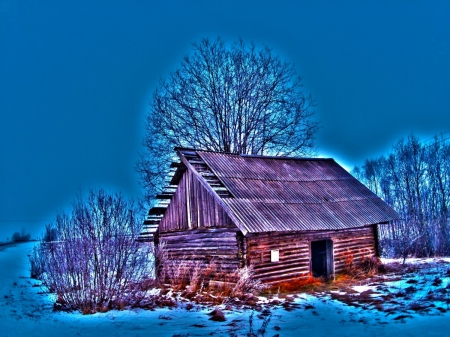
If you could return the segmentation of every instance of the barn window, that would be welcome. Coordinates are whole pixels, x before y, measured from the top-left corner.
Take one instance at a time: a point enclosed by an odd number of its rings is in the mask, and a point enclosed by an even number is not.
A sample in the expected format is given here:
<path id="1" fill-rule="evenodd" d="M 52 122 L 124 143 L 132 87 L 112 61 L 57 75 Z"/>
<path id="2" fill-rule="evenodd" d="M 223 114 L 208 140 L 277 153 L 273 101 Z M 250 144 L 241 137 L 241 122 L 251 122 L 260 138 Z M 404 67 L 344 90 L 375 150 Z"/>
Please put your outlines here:
<path id="1" fill-rule="evenodd" d="M 271 250 L 271 262 L 278 262 L 279 260 L 279 250 Z"/>

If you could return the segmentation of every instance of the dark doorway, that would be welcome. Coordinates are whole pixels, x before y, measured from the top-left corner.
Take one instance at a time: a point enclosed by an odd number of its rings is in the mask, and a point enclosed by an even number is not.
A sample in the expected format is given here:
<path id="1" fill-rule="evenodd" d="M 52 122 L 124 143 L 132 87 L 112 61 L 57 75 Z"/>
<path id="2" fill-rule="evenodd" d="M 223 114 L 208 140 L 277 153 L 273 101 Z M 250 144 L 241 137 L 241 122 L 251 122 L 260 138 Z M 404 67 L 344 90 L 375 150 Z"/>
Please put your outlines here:
<path id="1" fill-rule="evenodd" d="M 311 267 L 312 273 L 314 277 L 322 277 L 320 276 L 328 277 L 333 274 L 333 257 L 332 240 L 321 240 L 319 241 L 311 241 Z"/>

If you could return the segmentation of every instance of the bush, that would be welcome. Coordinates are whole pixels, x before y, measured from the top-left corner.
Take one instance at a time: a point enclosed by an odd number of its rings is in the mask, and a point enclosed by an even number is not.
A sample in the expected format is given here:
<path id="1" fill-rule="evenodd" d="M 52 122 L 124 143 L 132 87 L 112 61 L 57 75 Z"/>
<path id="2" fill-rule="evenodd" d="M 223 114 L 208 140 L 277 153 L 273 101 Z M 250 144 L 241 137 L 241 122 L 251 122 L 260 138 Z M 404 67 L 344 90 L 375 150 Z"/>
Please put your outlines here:
<path id="1" fill-rule="evenodd" d="M 259 280 L 254 278 L 254 273 L 253 266 L 251 265 L 236 270 L 234 274 L 237 281 L 230 295 L 231 296 L 239 297 L 246 294 L 254 294 L 254 295 L 258 294 L 268 287 Z"/>
<path id="2" fill-rule="evenodd" d="M 47 224 L 45 227 L 45 232 L 42 240 L 45 242 L 49 242 L 56 241 L 57 239 L 57 229 L 51 224 Z"/>
<path id="3" fill-rule="evenodd" d="M 12 241 L 15 242 L 20 241 L 21 236 L 19 232 L 15 232 L 12 236 Z"/>
<path id="4" fill-rule="evenodd" d="M 28 232 L 28 234 L 26 234 L 24 229 L 22 229 L 21 233 L 17 232 L 15 232 L 12 236 L 12 241 L 15 242 L 25 241 L 29 241 L 31 236 Z"/>
<path id="5" fill-rule="evenodd" d="M 138 213 L 133 203 L 126 200 L 119 194 L 108 194 L 103 190 L 91 191 L 85 199 L 81 196 L 76 200 L 70 213 L 59 214 L 53 224 L 47 225 L 47 233 L 33 251 L 30 257 L 32 276 L 40 279 L 49 290 L 56 293 L 59 308 L 67 310 L 79 310 L 84 313 L 90 313 L 137 304 L 144 296 L 145 292 L 142 286 L 153 274 L 153 258 L 150 245 L 140 243 L 136 240 L 140 232 L 142 221 L 135 216 Z M 57 234 L 58 241 L 53 241 Z"/>
<path id="6" fill-rule="evenodd" d="M 368 276 L 372 276 L 376 274 L 383 268 L 381 262 L 379 258 L 375 256 L 367 256 L 365 257 L 364 257 L 360 264 L 359 268 Z"/>

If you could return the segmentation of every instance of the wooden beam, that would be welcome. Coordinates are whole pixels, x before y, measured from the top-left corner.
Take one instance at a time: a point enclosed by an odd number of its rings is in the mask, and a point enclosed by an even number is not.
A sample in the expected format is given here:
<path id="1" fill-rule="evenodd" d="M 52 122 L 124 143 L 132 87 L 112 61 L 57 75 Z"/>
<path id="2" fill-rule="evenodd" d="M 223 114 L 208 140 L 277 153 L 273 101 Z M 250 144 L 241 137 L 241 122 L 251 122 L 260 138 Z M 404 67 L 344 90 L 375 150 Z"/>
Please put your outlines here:
<path id="1" fill-rule="evenodd" d="M 172 162 L 170 166 L 170 168 L 177 168 L 182 167 L 182 163 L 178 162 Z"/>
<path id="2" fill-rule="evenodd" d="M 187 225 L 189 229 L 192 229 L 191 210 L 190 196 L 191 190 L 191 186 L 192 184 L 188 176 L 187 175 L 185 183 L 186 181 L 186 187 L 185 191 L 186 195 L 187 221 Z"/>
<path id="3" fill-rule="evenodd" d="M 165 194 L 164 193 L 156 195 L 156 197 L 154 198 L 159 199 L 172 199 L 173 195 L 173 193 L 169 194 Z"/>
<path id="4" fill-rule="evenodd" d="M 154 207 L 149 210 L 148 215 L 160 215 L 164 214 L 167 209 L 167 207 Z"/>

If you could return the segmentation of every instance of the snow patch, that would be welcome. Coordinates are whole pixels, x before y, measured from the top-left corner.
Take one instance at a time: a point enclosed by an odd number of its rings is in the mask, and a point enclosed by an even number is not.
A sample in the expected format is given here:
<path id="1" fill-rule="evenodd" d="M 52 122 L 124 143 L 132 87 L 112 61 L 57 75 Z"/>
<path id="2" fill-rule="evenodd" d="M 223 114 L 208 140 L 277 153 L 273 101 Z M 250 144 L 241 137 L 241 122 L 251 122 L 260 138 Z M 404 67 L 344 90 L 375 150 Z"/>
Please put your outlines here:
<path id="1" fill-rule="evenodd" d="M 280 336 L 287 337 L 308 334 L 316 336 L 363 336 L 412 335 L 440 336 L 448 330 L 448 314 L 432 308 L 434 315 L 408 309 L 405 313 L 388 314 L 369 306 L 350 306 L 331 298 L 330 294 L 323 294 L 316 296 L 309 294 L 300 294 L 268 298 L 260 297 L 260 305 L 257 309 L 245 308 L 231 308 L 225 305 L 219 307 L 225 316 L 226 322 L 217 322 L 209 320 L 212 308 L 196 305 L 185 309 L 180 307 L 151 310 L 136 309 L 84 315 L 77 312 L 70 313 L 53 311 L 54 295 L 43 292 L 38 281 L 29 278 L 30 269 L 27 256 L 34 243 L 23 243 L 0 250 L 0 318 L 2 326 L 2 335 L 10 337 L 27 335 L 34 336 L 115 336 L 219 336 L 247 336 L 250 332 L 266 336 Z M 445 289 L 449 283 L 449 277 L 442 277 L 440 285 L 432 286 L 436 274 L 431 274 L 432 270 L 445 271 L 448 265 L 438 266 L 429 268 L 430 274 L 411 274 L 402 280 L 381 282 L 378 287 L 371 285 L 360 285 L 352 288 L 355 296 L 372 292 L 370 296 L 377 294 L 391 294 L 406 292 L 409 286 L 417 287 L 416 296 L 429 296 L 427 290 Z M 446 309 L 449 305 L 433 299 L 431 303 Z M 403 296 L 394 299 L 406 305 L 408 301 Z M 343 291 L 334 291 L 342 295 L 348 294 Z M 440 294 L 445 298 L 446 294 L 436 292 L 436 296 Z M 425 278 L 427 283 L 419 285 Z"/>

